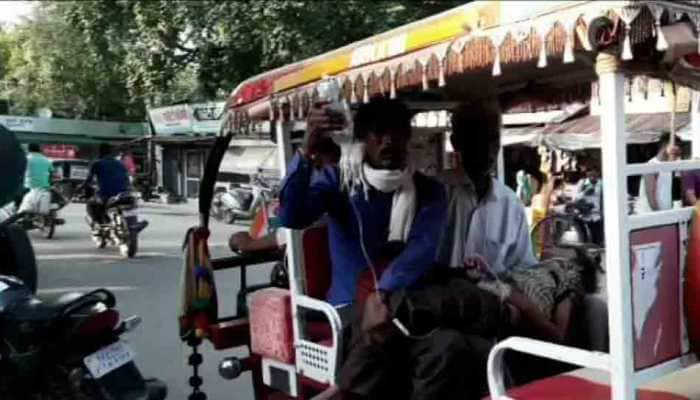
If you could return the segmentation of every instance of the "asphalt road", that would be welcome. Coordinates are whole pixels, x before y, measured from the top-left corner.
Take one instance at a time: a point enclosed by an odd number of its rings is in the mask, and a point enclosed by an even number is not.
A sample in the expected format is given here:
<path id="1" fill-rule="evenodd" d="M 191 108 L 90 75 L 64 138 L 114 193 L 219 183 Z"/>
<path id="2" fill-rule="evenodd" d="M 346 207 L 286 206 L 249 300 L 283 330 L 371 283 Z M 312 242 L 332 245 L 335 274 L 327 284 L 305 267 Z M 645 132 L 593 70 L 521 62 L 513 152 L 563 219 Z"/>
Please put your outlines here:
<path id="1" fill-rule="evenodd" d="M 139 209 L 140 217 L 148 220 L 150 224 L 141 234 L 139 251 L 134 259 L 123 259 L 116 248 L 97 249 L 92 243 L 87 225 L 84 221 L 84 204 L 71 204 L 62 210 L 60 216 L 66 219 L 66 224 L 57 228 L 54 239 L 43 239 L 39 233 L 30 233 L 37 257 L 39 272 L 39 290 L 53 292 L 84 291 L 99 287 L 106 287 L 115 293 L 120 311 L 125 316 L 136 314 L 143 318 L 143 322 L 136 331 L 128 334 L 127 339 L 136 352 L 136 362 L 145 376 L 155 376 L 165 381 L 170 389 L 168 399 L 186 399 L 189 392 L 188 380 L 191 371 L 185 362 L 191 350 L 179 341 L 177 320 L 179 297 L 179 283 L 182 266 L 181 245 L 185 230 L 197 223 L 196 201 L 184 205 L 144 204 Z M 218 362 L 226 355 L 245 355 L 247 350 L 239 349 L 223 352 L 215 352 L 208 343 L 203 347 L 204 361 L 202 368 L 203 388 L 211 400 L 253 399 L 251 379 L 248 373 L 233 381 L 224 381 L 217 373 Z M 235 294 L 238 289 L 238 273 L 225 271 L 216 273 L 221 315 L 231 315 L 235 309 Z M 232 226 L 213 221 L 210 243 L 213 256 L 231 254 L 225 244 L 229 234 L 234 231 L 248 229 L 244 226 Z M 249 283 L 261 283 L 267 278 L 269 269 L 263 268 L 249 273 Z"/>

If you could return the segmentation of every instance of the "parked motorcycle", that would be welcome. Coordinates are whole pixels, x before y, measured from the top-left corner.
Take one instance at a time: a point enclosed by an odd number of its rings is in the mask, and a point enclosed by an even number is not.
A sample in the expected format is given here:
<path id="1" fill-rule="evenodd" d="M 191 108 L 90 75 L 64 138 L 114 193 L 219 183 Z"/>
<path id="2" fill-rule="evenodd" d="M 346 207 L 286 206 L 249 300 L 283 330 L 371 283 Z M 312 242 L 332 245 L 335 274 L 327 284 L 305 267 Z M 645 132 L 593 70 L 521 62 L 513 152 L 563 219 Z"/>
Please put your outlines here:
<path id="1" fill-rule="evenodd" d="M 253 219 L 260 207 L 267 205 L 273 198 L 277 197 L 279 184 L 271 179 L 263 176 L 262 171 L 258 171 L 258 173 L 251 176 L 250 185 L 241 185 L 233 187 L 226 191 L 216 193 L 212 202 L 212 206 L 211 215 L 218 220 L 228 224 L 232 224 L 241 219 L 248 220 Z"/>
<path id="2" fill-rule="evenodd" d="M 65 220 L 58 217 L 58 211 L 68 204 L 68 200 L 57 190 L 55 186 L 52 186 L 50 193 L 51 198 L 48 213 L 43 213 L 28 211 L 23 211 L 14 218 L 14 224 L 27 231 L 34 230 L 38 230 L 42 232 L 43 237 L 50 239 L 54 237 L 56 226 L 65 224 Z M 17 213 L 17 205 L 13 202 L 4 206 L 0 211 L 0 221 L 4 221 Z"/>
<path id="3" fill-rule="evenodd" d="M 139 221 L 136 211 L 137 207 L 137 199 L 130 193 L 122 193 L 109 199 L 104 205 L 105 213 L 101 222 L 93 221 L 87 216 L 86 220 L 91 229 L 92 237 L 93 241 L 98 248 L 104 248 L 108 244 L 118 247 L 121 255 L 129 258 L 134 257 L 138 249 L 138 234 L 148 225 L 148 221 Z M 88 194 L 92 190 L 87 190 Z"/>
<path id="4" fill-rule="evenodd" d="M 57 295 L 36 294 L 36 265 L 32 248 L 25 232 L 13 225 L 11 221 L 0 225 L 0 306 L 0 398 L 4 400 L 44 399 L 63 400 L 163 400 L 167 394 L 167 385 L 156 379 L 144 379 L 135 363 L 133 350 L 121 337 L 137 327 L 141 319 L 135 316 L 123 319 L 117 310 L 115 296 L 104 288 L 85 293 L 68 293 Z"/>

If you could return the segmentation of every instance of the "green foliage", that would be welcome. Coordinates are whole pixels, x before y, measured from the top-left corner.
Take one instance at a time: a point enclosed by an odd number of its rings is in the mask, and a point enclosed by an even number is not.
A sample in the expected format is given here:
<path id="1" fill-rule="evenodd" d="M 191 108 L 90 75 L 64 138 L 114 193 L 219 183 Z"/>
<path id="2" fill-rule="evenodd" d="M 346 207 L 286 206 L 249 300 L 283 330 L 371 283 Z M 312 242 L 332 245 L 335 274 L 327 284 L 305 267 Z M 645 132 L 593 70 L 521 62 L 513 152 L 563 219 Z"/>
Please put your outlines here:
<path id="1" fill-rule="evenodd" d="M 409 0 L 370 1 L 366 0 L 286 1 L 265 0 L 235 1 L 144 1 L 106 0 L 93 1 L 42 2 L 32 20 L 9 33 L 0 33 L 0 78 L 10 82 L 8 92 L 17 112 L 30 113 L 41 107 L 49 107 L 58 115 L 88 118 L 138 119 L 143 117 L 146 105 L 152 106 L 225 97 L 239 82 L 258 73 L 292 62 L 319 54 L 372 35 L 448 9 L 465 1 Z"/>
<path id="2" fill-rule="evenodd" d="M 5 39 L 8 44 L 10 55 L 6 65 L 5 86 L 4 96 L 11 101 L 13 114 L 34 114 L 39 108 L 49 107 L 55 116 L 69 118 L 142 120 L 144 106 L 140 99 L 131 97 L 125 84 L 127 76 L 120 64 L 119 55 L 102 53 L 90 45 L 84 34 L 67 20 L 61 3 L 46 2 L 41 4 L 36 10 L 31 21 L 18 27 L 7 33 Z"/>

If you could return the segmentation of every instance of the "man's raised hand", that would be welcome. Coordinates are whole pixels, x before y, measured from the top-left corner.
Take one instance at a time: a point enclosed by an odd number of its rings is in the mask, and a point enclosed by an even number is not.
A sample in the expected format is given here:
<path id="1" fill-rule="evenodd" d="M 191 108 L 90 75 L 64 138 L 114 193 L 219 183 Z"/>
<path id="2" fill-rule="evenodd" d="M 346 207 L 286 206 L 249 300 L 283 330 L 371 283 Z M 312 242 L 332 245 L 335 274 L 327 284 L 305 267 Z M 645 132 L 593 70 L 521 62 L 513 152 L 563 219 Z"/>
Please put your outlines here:
<path id="1" fill-rule="evenodd" d="M 345 118 L 343 114 L 328 107 L 322 103 L 316 103 L 311 109 L 307 118 L 307 129 L 304 137 L 303 150 L 303 154 L 310 158 L 315 159 L 318 154 L 324 151 L 322 144 L 325 140 L 330 140 L 329 133 L 341 130 L 345 128 L 346 124 Z"/>

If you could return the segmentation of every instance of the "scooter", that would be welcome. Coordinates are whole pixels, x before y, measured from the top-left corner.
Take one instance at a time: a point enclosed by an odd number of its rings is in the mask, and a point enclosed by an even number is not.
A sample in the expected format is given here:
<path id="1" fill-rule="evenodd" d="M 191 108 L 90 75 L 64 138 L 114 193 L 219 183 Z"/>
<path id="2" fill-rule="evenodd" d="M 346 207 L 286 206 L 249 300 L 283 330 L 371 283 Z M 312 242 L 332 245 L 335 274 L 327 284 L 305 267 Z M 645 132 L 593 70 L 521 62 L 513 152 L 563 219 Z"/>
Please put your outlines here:
<path id="1" fill-rule="evenodd" d="M 14 224 L 27 231 L 33 230 L 37 230 L 41 231 L 44 238 L 49 239 L 54 237 L 56 226 L 65 224 L 65 220 L 58 217 L 58 212 L 68 204 L 68 201 L 53 185 L 50 190 L 50 194 L 51 198 L 48 213 L 43 213 L 28 211 L 23 211 L 18 214 L 15 202 L 9 203 L 0 209 L 0 221 L 4 221 L 17 214 Z"/>
<path id="2" fill-rule="evenodd" d="M 68 400 L 75 399 L 113 400 L 164 400 L 167 394 L 167 385 L 156 379 L 144 379 L 134 361 L 134 352 L 122 338 L 124 334 L 133 331 L 141 321 L 140 317 L 134 316 L 122 319 L 117 309 L 114 295 L 103 288 L 86 293 L 36 294 L 36 263 L 33 250 L 25 232 L 12 224 L 16 216 L 0 225 L 0 296 L 0 398 L 5 400 L 44 399 Z"/>
<path id="3" fill-rule="evenodd" d="M 278 184 L 274 183 L 268 178 L 264 177 L 260 169 L 257 174 L 252 175 L 250 181 L 250 185 L 241 185 L 237 187 L 233 187 L 226 191 L 216 193 L 212 201 L 212 216 L 218 220 L 222 221 L 228 224 L 232 224 L 239 220 L 250 220 L 254 218 L 259 208 L 268 204 L 278 193 Z"/>

